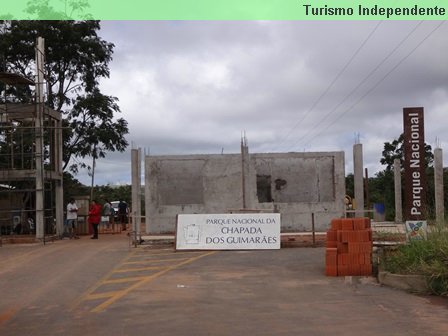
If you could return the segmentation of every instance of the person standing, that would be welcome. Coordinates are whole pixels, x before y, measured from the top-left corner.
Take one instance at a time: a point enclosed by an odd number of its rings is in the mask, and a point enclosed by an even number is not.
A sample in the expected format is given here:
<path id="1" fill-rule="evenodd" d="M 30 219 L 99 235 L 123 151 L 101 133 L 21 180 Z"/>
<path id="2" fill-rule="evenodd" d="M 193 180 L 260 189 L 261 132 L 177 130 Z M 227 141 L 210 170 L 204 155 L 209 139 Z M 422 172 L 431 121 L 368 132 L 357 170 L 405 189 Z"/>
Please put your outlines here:
<path id="1" fill-rule="evenodd" d="M 76 235 L 76 225 L 78 208 L 76 203 L 74 199 L 72 197 L 66 207 L 67 214 L 66 212 L 66 229 L 69 235 L 70 239 L 76 238 L 80 238 Z"/>
<path id="2" fill-rule="evenodd" d="M 127 228 L 127 222 L 128 208 L 127 203 L 121 200 L 120 201 L 118 205 L 118 218 L 122 226 L 122 230 L 125 231 Z"/>
<path id="3" fill-rule="evenodd" d="M 111 204 L 107 198 L 103 206 L 103 216 L 107 217 L 108 219 L 107 224 L 107 228 L 109 228 L 111 223 L 112 225 L 113 223 L 113 209 Z"/>
<path id="4" fill-rule="evenodd" d="M 98 228 L 101 218 L 101 205 L 96 202 L 95 200 L 92 200 L 91 203 L 89 210 L 89 224 L 91 224 L 93 228 L 94 233 L 91 239 L 98 239 Z"/>

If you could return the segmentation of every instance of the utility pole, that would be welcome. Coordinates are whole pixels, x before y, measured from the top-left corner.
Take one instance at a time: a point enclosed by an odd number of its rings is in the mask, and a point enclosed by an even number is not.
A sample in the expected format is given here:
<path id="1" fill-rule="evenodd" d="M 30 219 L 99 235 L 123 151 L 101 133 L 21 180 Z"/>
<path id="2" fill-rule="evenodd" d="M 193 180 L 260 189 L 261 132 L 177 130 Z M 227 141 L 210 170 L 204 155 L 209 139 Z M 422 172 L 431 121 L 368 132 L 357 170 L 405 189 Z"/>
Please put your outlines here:
<path id="1" fill-rule="evenodd" d="M 401 174 L 401 164 L 400 159 L 394 159 L 394 183 L 395 205 L 395 223 L 402 223 L 403 219 L 402 204 L 402 195 Z"/>
<path id="2" fill-rule="evenodd" d="M 353 158 L 354 166 L 354 194 L 356 202 L 355 217 L 364 217 L 364 197 L 363 174 L 363 161 L 362 148 L 362 144 L 358 143 L 354 145 L 353 150 L 354 160 Z"/>
<path id="3" fill-rule="evenodd" d="M 438 143 L 436 148 L 434 150 L 434 174 L 435 196 L 435 205 L 436 221 L 439 225 L 444 223 L 444 194 L 443 171 L 443 152 Z"/>
<path id="4" fill-rule="evenodd" d="M 94 145 L 93 154 L 92 172 L 91 177 L 91 185 L 90 202 L 94 199 L 94 197 L 93 199 L 94 193 L 94 177 L 95 173 L 96 159 L 96 145 Z"/>
<path id="5" fill-rule="evenodd" d="M 36 166 L 35 175 L 36 197 L 35 203 L 36 209 L 36 239 L 43 239 L 45 234 L 44 225 L 44 182 L 43 137 L 43 127 L 44 105 L 44 40 L 42 37 L 38 37 L 36 43 L 36 80 L 36 107 L 35 130 L 35 162 Z"/>

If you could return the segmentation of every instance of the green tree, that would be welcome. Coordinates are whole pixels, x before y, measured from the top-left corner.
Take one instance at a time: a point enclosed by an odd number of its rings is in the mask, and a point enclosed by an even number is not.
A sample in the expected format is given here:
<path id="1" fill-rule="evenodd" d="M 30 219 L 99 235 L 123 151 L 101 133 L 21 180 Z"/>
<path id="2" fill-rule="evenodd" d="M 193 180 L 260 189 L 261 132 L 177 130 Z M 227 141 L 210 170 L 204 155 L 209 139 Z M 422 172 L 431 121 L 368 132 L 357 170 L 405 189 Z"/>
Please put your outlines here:
<path id="1" fill-rule="evenodd" d="M 353 173 L 349 173 L 346 177 L 345 179 L 346 189 L 346 195 L 350 196 L 352 199 L 354 196 L 354 175 Z"/>
<path id="2" fill-rule="evenodd" d="M 132 189 L 131 185 L 126 185 L 114 186 L 107 185 L 103 186 L 95 186 L 94 191 L 95 197 L 98 201 L 103 202 L 107 199 L 110 201 L 117 201 L 122 200 L 126 202 L 127 204 L 131 204 L 131 189 Z"/>
<path id="3" fill-rule="evenodd" d="M 20 74 L 29 79 L 34 80 L 35 41 L 38 36 L 45 38 L 45 76 L 47 84 L 47 103 L 49 107 L 61 112 L 63 116 L 64 135 L 64 171 L 68 168 L 75 174 L 80 167 L 86 167 L 86 165 L 73 160 L 87 157 L 104 158 L 107 152 L 125 150 L 128 144 L 125 136 L 128 132 L 126 119 L 115 117 L 120 111 L 117 97 L 105 95 L 100 91 L 99 84 L 100 79 L 109 77 L 109 63 L 112 59 L 114 45 L 98 36 L 100 25 L 99 21 L 88 20 L 84 21 L 0 21 L 0 59 L 2 68 L 6 71 Z M 19 91 L 14 87 L 10 87 L 9 92 L 23 101 L 32 94 L 28 87 Z M 30 7 L 30 11 L 39 9 Z M 39 1 L 45 5 L 46 1 Z"/>
<path id="4" fill-rule="evenodd" d="M 52 1 L 52 5 L 50 5 L 50 0 L 32 0 L 27 2 L 26 12 L 31 15 L 30 19 L 49 20 L 53 19 L 68 20 L 73 19 L 73 16 L 87 20 L 93 18 L 90 14 L 85 11 L 90 7 L 89 0 L 59 0 L 59 2 Z M 53 5 L 59 5 L 57 9 Z"/>
<path id="5" fill-rule="evenodd" d="M 401 170 L 403 169 L 404 157 L 404 134 L 402 134 L 391 142 L 385 142 L 380 161 L 381 164 L 386 166 L 385 170 L 378 172 L 375 178 L 371 180 L 369 178 L 369 189 L 372 202 L 377 203 L 384 203 L 386 208 L 386 220 L 393 220 L 395 216 L 395 200 L 394 177 L 393 169 L 394 167 L 394 160 L 399 158 Z M 434 201 L 434 191 L 433 169 L 432 167 L 434 159 L 431 146 L 425 143 L 425 158 L 428 188 L 427 197 L 429 213 L 433 213 Z M 402 187 L 404 187 L 404 183 L 402 183 Z"/>
<path id="6" fill-rule="evenodd" d="M 402 134 L 396 139 L 391 142 L 385 142 L 384 147 L 382 153 L 382 157 L 380 161 L 381 165 L 386 165 L 386 171 L 392 171 L 393 169 L 395 159 L 400 159 L 401 168 L 403 168 L 404 158 L 404 134 Z M 433 162 L 434 158 L 431 145 L 425 144 L 425 155 L 426 167 L 431 167 Z"/>
<path id="7" fill-rule="evenodd" d="M 88 187 L 84 185 L 75 178 L 69 173 L 68 172 L 64 172 L 63 176 L 64 192 L 64 204 L 67 204 L 72 197 L 82 196 L 89 195 L 90 191 L 89 187 Z"/>
<path id="8" fill-rule="evenodd" d="M 394 181 L 394 174 L 392 170 L 385 170 L 378 172 L 373 178 L 369 178 L 368 184 L 369 186 L 369 195 L 371 203 L 381 203 L 385 205 L 385 214 L 386 220 L 394 220 L 395 216 L 395 204 Z"/>

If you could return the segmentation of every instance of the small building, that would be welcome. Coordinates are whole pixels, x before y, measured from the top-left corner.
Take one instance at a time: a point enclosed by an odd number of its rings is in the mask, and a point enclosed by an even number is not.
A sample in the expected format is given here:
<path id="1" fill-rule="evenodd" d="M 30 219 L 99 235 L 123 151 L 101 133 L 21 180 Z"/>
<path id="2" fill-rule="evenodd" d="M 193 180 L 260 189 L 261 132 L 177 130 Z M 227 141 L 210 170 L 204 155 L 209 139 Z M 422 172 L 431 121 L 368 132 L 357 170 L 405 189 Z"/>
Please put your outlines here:
<path id="1" fill-rule="evenodd" d="M 345 209 L 345 169 L 343 152 L 274 153 L 248 154 L 247 150 L 240 154 L 161 156 L 146 156 L 145 161 L 145 194 L 146 232 L 152 234 L 175 232 L 176 214 L 227 213 L 237 211 L 261 211 L 281 213 L 281 232 L 311 231 L 313 219 L 316 231 L 325 231 L 332 218 L 343 217 Z"/>

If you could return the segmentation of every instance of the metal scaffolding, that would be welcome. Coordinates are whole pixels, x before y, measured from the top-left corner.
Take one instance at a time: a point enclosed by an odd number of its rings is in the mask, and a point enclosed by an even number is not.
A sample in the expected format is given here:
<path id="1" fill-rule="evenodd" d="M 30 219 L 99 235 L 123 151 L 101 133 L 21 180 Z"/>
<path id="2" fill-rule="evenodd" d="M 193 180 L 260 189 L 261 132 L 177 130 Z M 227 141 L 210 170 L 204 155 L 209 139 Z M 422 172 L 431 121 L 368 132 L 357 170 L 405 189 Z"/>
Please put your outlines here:
<path id="1" fill-rule="evenodd" d="M 62 148 L 62 120 L 61 113 L 50 108 L 45 105 L 43 64 L 44 58 L 44 52 L 43 39 L 38 37 L 36 45 L 36 81 L 34 82 L 17 74 L 4 72 L 0 73 L 0 80 L 4 85 L 4 94 L 0 101 L 0 235 L 28 234 L 35 235 L 37 239 L 44 239 L 45 235 L 61 234 L 63 229 Z M 35 86 L 35 96 L 26 98 L 13 96 L 8 94 L 10 86 L 18 87 Z"/>

